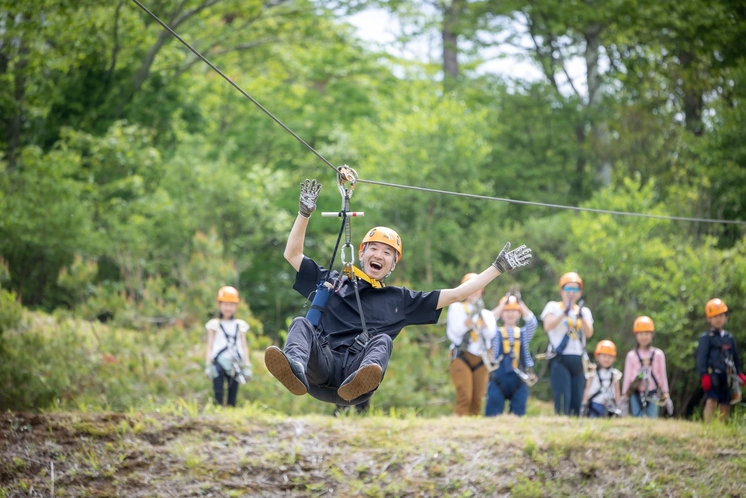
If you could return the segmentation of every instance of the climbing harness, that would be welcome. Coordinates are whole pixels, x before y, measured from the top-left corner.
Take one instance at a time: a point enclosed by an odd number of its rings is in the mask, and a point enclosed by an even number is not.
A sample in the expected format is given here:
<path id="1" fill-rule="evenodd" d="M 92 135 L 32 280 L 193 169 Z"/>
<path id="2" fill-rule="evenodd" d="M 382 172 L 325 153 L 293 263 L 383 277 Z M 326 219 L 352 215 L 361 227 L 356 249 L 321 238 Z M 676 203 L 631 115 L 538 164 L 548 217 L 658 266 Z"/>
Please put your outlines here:
<path id="1" fill-rule="evenodd" d="M 231 372 L 230 377 L 237 380 L 242 384 L 246 384 L 246 379 L 241 368 L 240 361 L 242 358 L 237 346 L 239 331 L 239 324 L 236 323 L 235 335 L 233 337 L 233 341 L 231 344 L 231 336 L 229 336 L 221 323 L 220 322 L 219 326 L 225 337 L 226 341 L 226 346 L 217 353 L 213 359 L 213 363 L 217 363 L 227 372 Z M 228 353 L 227 358 L 231 361 L 228 369 L 220 360 L 221 355 L 226 352 Z"/>
<path id="2" fill-rule="evenodd" d="M 481 313 L 484 308 L 484 303 L 480 297 L 474 304 L 474 309 L 478 311 L 472 315 L 471 318 L 473 325 L 471 329 L 465 333 L 460 344 L 454 345 L 451 350 L 451 360 L 461 359 L 474 373 L 480 368 L 484 367 L 490 372 L 497 368 L 493 366 L 488 353 L 489 348 L 484 338 L 483 329 L 483 322 Z M 481 355 L 482 361 L 472 367 L 465 355 L 468 349 L 468 344 L 478 342 L 481 344 Z M 471 312 L 466 302 L 461 302 L 462 305 L 467 315 Z M 470 340 L 466 339 L 467 334 L 470 334 Z"/>
<path id="3" fill-rule="evenodd" d="M 639 396 L 642 408 L 646 408 L 648 404 L 656 404 L 659 406 L 665 406 L 665 399 L 662 395 L 660 385 L 654 374 L 652 369 L 655 356 L 654 348 L 646 366 L 639 353 L 639 346 L 634 350 L 641 365 L 641 370 L 637 377 L 630 386 L 634 385 L 635 393 L 630 393 Z M 650 385 L 650 378 L 655 384 L 655 389 L 649 389 Z M 638 390 L 640 385 L 644 387 L 642 391 Z"/>
<path id="4" fill-rule="evenodd" d="M 608 379 L 604 380 L 601 375 L 600 369 L 596 369 L 595 374 L 599 382 L 599 390 L 588 397 L 589 411 L 595 398 L 602 395 L 606 398 L 603 403 L 597 403 L 604 405 L 605 413 L 599 415 L 607 416 L 612 415 L 621 416 L 621 411 L 617 406 L 614 399 L 613 384 L 616 380 L 613 370 L 609 370 L 609 375 Z"/>
<path id="5" fill-rule="evenodd" d="M 356 212 L 350 211 L 350 201 L 358 178 L 356 171 L 345 164 L 338 171 L 338 187 L 342 200 L 341 210 L 337 212 L 322 212 L 322 216 L 329 217 L 342 217 L 342 222 L 335 246 L 326 276 L 318 285 L 310 308 L 306 317 L 315 329 L 317 339 L 330 365 L 335 365 L 334 357 L 328 342 L 328 337 L 320 327 L 321 319 L 332 294 L 339 292 L 343 285 L 348 282 L 353 286 L 362 328 L 362 332 L 356 336 L 353 343 L 345 351 L 339 376 L 333 375 L 331 380 L 338 378 L 345 379 L 347 374 L 346 370 L 350 360 L 364 349 L 370 339 L 371 335 L 367 327 L 360 297 L 358 281 L 363 280 L 369 282 L 373 288 L 383 288 L 383 283 L 369 277 L 361 270 L 355 266 L 354 248 L 351 241 L 351 230 L 350 217 L 363 217 L 365 212 Z M 339 249 L 343 271 L 334 278 L 332 270 Z M 340 243 L 343 232 L 345 236 L 345 241 L 340 250 Z M 336 388 L 327 379 L 327 383 L 324 387 Z"/>

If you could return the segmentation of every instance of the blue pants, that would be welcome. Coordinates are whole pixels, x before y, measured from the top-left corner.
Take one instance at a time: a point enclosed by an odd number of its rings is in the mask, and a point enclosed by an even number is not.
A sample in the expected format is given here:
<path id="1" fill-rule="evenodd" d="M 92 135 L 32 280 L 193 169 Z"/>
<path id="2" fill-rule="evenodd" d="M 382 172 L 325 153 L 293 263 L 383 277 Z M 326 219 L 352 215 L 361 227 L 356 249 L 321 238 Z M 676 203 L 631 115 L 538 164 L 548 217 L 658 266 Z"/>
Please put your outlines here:
<path id="1" fill-rule="evenodd" d="M 654 419 L 658 418 L 659 410 L 657 403 L 648 402 L 646 407 L 643 408 L 639 393 L 636 393 L 630 397 L 630 412 L 633 417 L 641 418 L 646 417 Z"/>
<path id="2" fill-rule="evenodd" d="M 485 414 L 487 416 L 495 416 L 503 413 L 506 399 L 510 399 L 510 408 L 509 413 L 521 416 L 525 415 L 527 402 L 529 394 L 529 390 L 525 383 L 512 371 L 505 372 L 502 367 L 491 374 L 488 390 L 488 397 Z M 509 359 L 502 362 L 510 364 Z"/>
<path id="3" fill-rule="evenodd" d="M 606 408 L 604 404 L 594 402 L 590 402 L 589 406 L 589 410 L 588 414 L 590 418 L 606 418 Z"/>
<path id="4" fill-rule="evenodd" d="M 586 380 L 584 374 L 581 356 L 577 355 L 560 355 L 551 360 L 550 373 L 550 379 L 556 414 L 575 415 L 579 415 L 582 398 Z"/>

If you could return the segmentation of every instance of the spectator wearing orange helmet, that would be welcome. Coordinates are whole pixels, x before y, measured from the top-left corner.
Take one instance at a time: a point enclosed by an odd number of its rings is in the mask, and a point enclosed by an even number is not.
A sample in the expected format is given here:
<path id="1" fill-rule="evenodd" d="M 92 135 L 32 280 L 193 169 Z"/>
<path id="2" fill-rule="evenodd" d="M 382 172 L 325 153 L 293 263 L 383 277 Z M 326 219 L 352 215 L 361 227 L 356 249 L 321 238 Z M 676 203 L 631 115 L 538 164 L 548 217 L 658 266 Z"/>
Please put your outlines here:
<path id="1" fill-rule="evenodd" d="M 251 378 L 251 366 L 246 336 L 250 326 L 244 320 L 236 319 L 235 314 L 240 300 L 238 291 L 234 287 L 226 286 L 219 289 L 217 297 L 219 312 L 219 318 L 208 321 L 205 326 L 208 334 L 206 353 L 206 373 L 213 381 L 215 400 L 218 405 L 223 405 L 224 399 L 224 387 L 227 381 L 228 387 L 227 405 L 236 407 L 236 401 L 240 376 Z M 237 365 L 241 370 L 237 371 Z"/>
<path id="2" fill-rule="evenodd" d="M 488 351 L 497 326 L 495 317 L 490 310 L 485 310 L 482 298 L 484 289 L 479 289 L 461 302 L 451 304 L 448 308 L 446 331 L 447 337 L 451 341 L 450 350 L 451 360 L 449 370 L 456 392 L 456 401 L 454 413 L 459 416 L 471 415 L 476 416 L 481 414 L 481 404 L 487 389 L 488 373 L 481 356 Z M 479 275 L 475 273 L 467 273 L 461 280 L 461 284 Z"/>
<path id="3" fill-rule="evenodd" d="M 609 340 L 601 340 L 596 347 L 594 355 L 598 364 L 593 375 L 587 379 L 581 406 L 581 417 L 586 415 L 592 418 L 602 418 L 620 414 L 619 408 L 621 397 L 620 387 L 621 371 L 612 367 L 618 354 L 615 344 Z"/>
<path id="4" fill-rule="evenodd" d="M 593 336 L 593 318 L 589 309 L 582 306 L 583 281 L 577 273 L 571 272 L 563 274 L 559 281 L 561 301 L 549 301 L 542 312 L 541 318 L 549 339 L 547 357 L 549 361 L 550 379 L 556 414 L 579 414 L 586 379 L 583 362 L 587 354 L 585 349 L 586 341 Z"/>
<path id="5" fill-rule="evenodd" d="M 314 181 L 307 180 L 301 184 L 298 215 L 290 232 L 284 254 L 286 259 L 297 272 L 294 287 L 302 296 L 307 297 L 327 293 L 328 302 L 316 305 L 315 313 L 296 318 L 290 326 L 284 350 L 271 345 L 265 352 L 265 362 L 270 373 L 295 395 L 309 394 L 318 400 L 343 405 L 356 405 L 370 398 L 381 382 L 392 352 L 393 341 L 406 325 L 436 323 L 443 307 L 465 300 L 504 272 L 530 263 L 531 252 L 524 245 L 510 252 L 509 242 L 499 254 L 494 263 L 481 273 L 455 288 L 427 292 L 411 290 L 405 287 L 385 286 L 383 281 L 403 258 L 401 237 L 388 227 L 376 227 L 368 231 L 360 244 L 358 256 L 361 266 L 352 270 L 354 277 L 325 269 L 304 254 L 304 241 L 309 219 L 315 208 L 321 185 Z M 324 292 L 326 282 L 334 292 Z"/>
<path id="6" fill-rule="evenodd" d="M 740 356 L 733 336 L 724 329 L 728 319 L 728 307 L 721 299 L 715 298 L 708 301 L 705 306 L 706 319 L 710 328 L 700 336 L 696 353 L 697 368 L 705 394 L 706 401 L 703 416 L 705 422 L 712 420 L 716 406 L 719 407 L 719 417 L 725 420 L 728 416 L 730 404 L 739 403 L 741 396 L 741 390 L 740 385 L 746 383 L 746 376 L 743 372 Z"/>
<path id="7" fill-rule="evenodd" d="M 669 392 L 666 367 L 666 358 L 663 351 L 652 346 L 652 342 L 655 330 L 655 324 L 649 316 L 641 316 L 634 319 L 633 330 L 637 344 L 634 350 L 628 352 L 625 359 L 622 406 L 626 413 L 627 403 L 631 408 L 630 412 L 633 417 L 640 417 L 657 418 L 659 413 L 659 402 L 664 404 L 669 415 L 673 415 L 673 405 Z"/>
<path id="8" fill-rule="evenodd" d="M 528 384 L 518 374 L 537 380 L 532 370 L 534 363 L 530 353 L 529 346 L 539 323 L 534 314 L 523 302 L 519 291 L 514 290 L 501 299 L 493 314 L 501 320 L 503 324 L 493 339 L 492 348 L 494 362 L 500 364 L 490 375 L 490 379 L 485 416 L 495 416 L 504 413 L 506 399 L 510 401 L 509 413 L 519 416 L 525 415 L 529 392 Z M 524 321 L 524 327 L 517 327 L 521 316 Z"/>

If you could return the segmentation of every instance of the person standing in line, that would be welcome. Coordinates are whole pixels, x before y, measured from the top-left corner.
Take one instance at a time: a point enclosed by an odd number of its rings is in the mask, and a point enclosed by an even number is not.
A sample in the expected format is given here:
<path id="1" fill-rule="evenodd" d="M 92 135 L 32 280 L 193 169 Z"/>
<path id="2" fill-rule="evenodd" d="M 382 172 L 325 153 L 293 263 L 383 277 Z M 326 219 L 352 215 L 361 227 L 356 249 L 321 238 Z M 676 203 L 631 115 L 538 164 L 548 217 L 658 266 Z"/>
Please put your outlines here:
<path id="1" fill-rule="evenodd" d="M 494 416 L 504 413 L 505 400 L 510 400 L 510 413 L 519 416 L 525 415 L 529 392 L 529 382 L 532 386 L 537 379 L 532 370 L 534 363 L 530 353 L 529 346 L 539 323 L 534 314 L 521 299 L 520 291 L 513 291 L 500 300 L 499 304 L 492 313 L 503 322 L 494 338 L 492 346 L 493 362 L 499 363 L 498 368 L 491 372 L 485 416 Z M 521 316 L 524 321 L 524 327 L 517 327 Z"/>
<path id="2" fill-rule="evenodd" d="M 741 385 L 746 384 L 746 376 L 743 372 L 741 360 L 734 337 L 724 328 L 728 320 L 728 307 L 720 298 L 715 298 L 708 301 L 705 306 L 705 314 L 709 329 L 700 336 L 696 353 L 696 363 L 706 401 L 703 416 L 705 422 L 710 422 L 713 418 L 717 406 L 719 410 L 718 418 L 725 422 L 729 413 L 730 405 L 740 402 L 741 396 Z"/>
<path id="3" fill-rule="evenodd" d="M 251 379 L 252 372 L 246 335 L 250 327 L 246 321 L 234 318 L 240 300 L 238 291 L 234 287 L 225 286 L 219 289 L 217 297 L 219 312 L 219 318 L 208 321 L 205 326 L 208 333 L 206 353 L 206 375 L 212 379 L 215 401 L 219 405 L 223 405 L 225 384 L 228 383 L 227 405 L 235 407 L 239 383 L 239 379 Z"/>
<path id="4" fill-rule="evenodd" d="M 485 289 L 481 288 L 471 294 L 463 301 L 451 304 L 448 308 L 446 332 L 451 343 L 450 350 L 450 375 L 456 390 L 456 400 L 454 412 L 457 416 L 477 416 L 481 414 L 482 400 L 487 390 L 488 372 L 482 357 L 489 349 L 496 332 L 496 320 L 492 312 L 484 308 L 482 297 Z M 479 275 L 475 273 L 467 273 L 461 280 L 461 284 Z"/>
<path id="5" fill-rule="evenodd" d="M 549 345 L 546 357 L 550 362 L 550 379 L 556 414 L 579 415 L 581 403 L 586 381 L 584 361 L 588 361 L 585 349 L 586 341 L 592 337 L 594 331 L 592 314 L 588 308 L 583 306 L 580 300 L 583 290 L 583 281 L 577 273 L 569 272 L 561 276 L 559 283 L 561 301 L 549 301 L 541 314 L 544 328 L 548 335 Z"/>
<path id="6" fill-rule="evenodd" d="M 669 415 L 673 414 L 673 403 L 669 394 L 666 366 L 666 358 L 663 351 L 652 346 L 655 329 L 655 324 L 649 316 L 641 316 L 636 318 L 633 324 L 633 330 L 637 344 L 634 350 L 628 352 L 625 360 L 621 407 L 623 413 L 629 411 L 633 417 L 640 417 L 657 418 L 659 414 L 659 402 L 664 404 Z"/>

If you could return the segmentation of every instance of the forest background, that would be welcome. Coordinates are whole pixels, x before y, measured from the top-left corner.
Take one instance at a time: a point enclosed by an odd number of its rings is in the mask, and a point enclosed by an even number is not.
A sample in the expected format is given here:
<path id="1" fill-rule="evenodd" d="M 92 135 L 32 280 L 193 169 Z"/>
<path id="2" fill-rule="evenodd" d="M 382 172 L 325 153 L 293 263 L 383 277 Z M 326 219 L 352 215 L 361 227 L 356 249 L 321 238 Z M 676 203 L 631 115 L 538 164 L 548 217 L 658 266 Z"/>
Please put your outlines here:
<path id="1" fill-rule="evenodd" d="M 95 406 L 120 410 L 181 398 L 207 402 L 211 389 L 203 374 L 204 322 L 215 313 L 215 292 L 222 285 L 237 285 L 245 302 L 239 313 L 250 322 L 256 377 L 238 396 L 290 413 L 328 409 L 312 400 L 290 398 L 263 370 L 261 351 L 271 343 L 281 344 L 290 319 L 306 312 L 281 251 L 297 209 L 298 182 L 314 177 L 324 184 L 319 209 L 337 210 L 340 202 L 333 172 L 163 30 L 131 1 L 1 0 L 0 13 L 0 410 Z M 735 0 L 588 1 L 371 0 L 327 2 L 304 0 L 154 0 L 146 5 L 331 162 L 353 166 L 363 179 L 531 201 L 689 217 L 746 220 L 746 7 Z M 696 413 L 701 396 L 694 358 L 697 338 L 705 329 L 703 304 L 712 297 L 724 298 L 732 312 L 728 327 L 741 345 L 746 344 L 746 242 L 743 224 L 685 222 L 582 213 L 359 184 L 351 205 L 367 217 L 353 220 L 353 240 L 359 240 L 368 226 L 389 225 L 403 235 L 404 257 L 389 283 L 424 290 L 456 286 L 464 273 L 485 269 L 506 241 L 528 244 L 534 251 L 533 266 L 503 277 L 487 288 L 485 300 L 490 307 L 516 282 L 530 308 L 538 315 L 547 301 L 558 298 L 557 279 L 564 271 L 579 271 L 585 282 L 585 299 L 597 322 L 589 350 L 601 339 L 612 339 L 619 349 L 618 368 L 634 342 L 630 324 L 643 313 L 656 320 L 655 345 L 665 350 L 677 417 Z M 407 329 L 397 340 L 392 366 L 374 402 L 384 408 L 410 408 L 434 415 L 452 410 L 443 325 Z M 346 17 L 384 8 L 402 27 L 391 47 L 361 41 Z M 485 71 L 485 54 L 496 48 L 515 50 L 543 74 L 541 79 L 522 79 Z M 305 253 L 321 262 L 329 261 L 339 222 L 315 216 L 310 226 Z M 433 42 L 438 55 L 420 61 L 396 55 L 423 35 Z M 568 78 L 570 60 L 583 67 L 583 77 Z M 532 352 L 545 349 L 546 336 L 538 332 Z M 533 392 L 546 400 L 546 383 Z"/>

